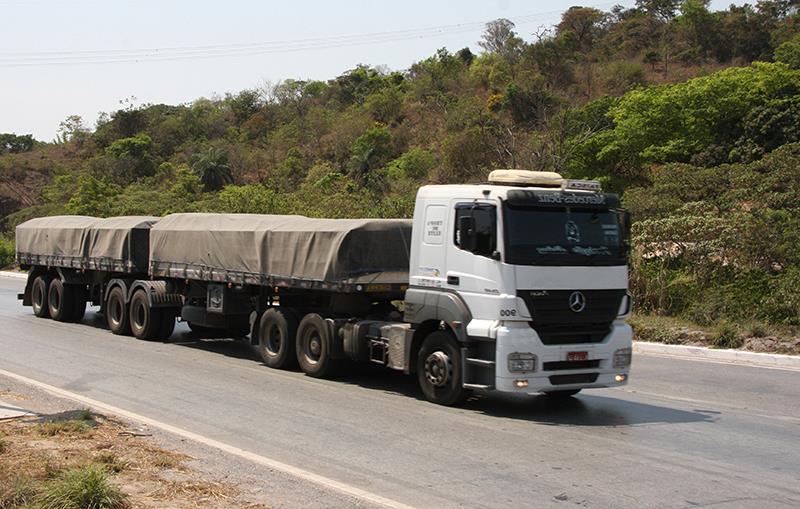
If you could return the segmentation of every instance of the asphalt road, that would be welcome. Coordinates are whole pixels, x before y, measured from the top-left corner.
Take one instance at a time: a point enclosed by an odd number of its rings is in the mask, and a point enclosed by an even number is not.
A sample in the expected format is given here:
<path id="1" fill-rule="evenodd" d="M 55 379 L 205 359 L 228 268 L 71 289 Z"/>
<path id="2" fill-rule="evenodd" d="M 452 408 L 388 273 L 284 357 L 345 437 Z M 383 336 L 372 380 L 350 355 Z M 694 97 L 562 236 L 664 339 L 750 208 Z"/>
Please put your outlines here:
<path id="1" fill-rule="evenodd" d="M 621 389 L 588 391 L 565 403 L 553 404 L 540 397 L 477 397 L 461 408 L 440 408 L 423 400 L 411 377 L 363 365 L 335 380 L 314 380 L 298 372 L 273 371 L 262 365 L 245 345 L 229 340 L 197 340 L 181 325 L 168 343 L 152 343 L 110 335 L 93 312 L 80 324 L 63 324 L 36 318 L 15 299 L 24 281 L 0 278 L 0 368 L 107 403 L 413 506 L 426 507 L 759 507 L 800 507 L 800 372 L 641 356 L 635 357 L 630 386 Z"/>

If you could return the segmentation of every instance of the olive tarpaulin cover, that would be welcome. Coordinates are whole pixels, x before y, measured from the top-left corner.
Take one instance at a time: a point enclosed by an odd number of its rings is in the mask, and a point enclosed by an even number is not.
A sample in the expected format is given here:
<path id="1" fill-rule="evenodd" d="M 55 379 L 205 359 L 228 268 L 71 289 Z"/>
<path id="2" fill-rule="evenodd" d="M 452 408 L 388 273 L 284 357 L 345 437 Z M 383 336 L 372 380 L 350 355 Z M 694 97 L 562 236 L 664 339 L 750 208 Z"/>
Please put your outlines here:
<path id="1" fill-rule="evenodd" d="M 156 217 L 144 216 L 120 216 L 97 220 L 87 231 L 86 244 L 87 258 L 89 262 L 89 268 L 100 270 L 118 270 L 147 273 L 148 268 L 149 240 L 149 229 L 160 219 Z"/>
<path id="2" fill-rule="evenodd" d="M 150 231 L 150 260 L 152 275 L 212 280 L 241 280 L 248 282 L 277 280 L 288 281 L 294 280 L 332 283 L 373 282 L 407 284 L 412 221 L 396 219 L 317 219 L 300 216 L 276 215 L 187 213 L 169 215 L 158 221 Z"/>
<path id="3" fill-rule="evenodd" d="M 37 259 L 51 262 L 43 264 L 58 266 L 79 266 L 85 261 L 86 253 L 86 233 L 89 227 L 99 220 L 97 218 L 84 216 L 52 216 L 32 219 L 17 226 L 15 243 L 18 260 L 22 262 Z"/>
<path id="4" fill-rule="evenodd" d="M 16 226 L 16 248 L 18 260 L 23 263 L 107 270 L 147 272 L 148 241 L 147 230 L 159 219 L 154 217 L 136 216 L 125 216 L 102 219 L 84 216 L 53 216 L 33 219 Z"/>

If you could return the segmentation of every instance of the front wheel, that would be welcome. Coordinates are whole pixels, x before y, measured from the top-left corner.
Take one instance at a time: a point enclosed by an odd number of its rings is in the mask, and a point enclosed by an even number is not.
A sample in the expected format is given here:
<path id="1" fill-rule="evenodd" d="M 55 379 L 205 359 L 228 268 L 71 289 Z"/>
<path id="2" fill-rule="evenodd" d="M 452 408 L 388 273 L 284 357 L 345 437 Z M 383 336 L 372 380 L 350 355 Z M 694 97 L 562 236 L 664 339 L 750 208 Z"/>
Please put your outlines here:
<path id="1" fill-rule="evenodd" d="M 460 348 L 452 335 L 444 331 L 437 331 L 426 337 L 419 352 L 417 363 L 417 374 L 420 387 L 427 400 L 439 404 L 449 406 L 463 402 L 471 392 L 463 387 L 463 378 Z"/>

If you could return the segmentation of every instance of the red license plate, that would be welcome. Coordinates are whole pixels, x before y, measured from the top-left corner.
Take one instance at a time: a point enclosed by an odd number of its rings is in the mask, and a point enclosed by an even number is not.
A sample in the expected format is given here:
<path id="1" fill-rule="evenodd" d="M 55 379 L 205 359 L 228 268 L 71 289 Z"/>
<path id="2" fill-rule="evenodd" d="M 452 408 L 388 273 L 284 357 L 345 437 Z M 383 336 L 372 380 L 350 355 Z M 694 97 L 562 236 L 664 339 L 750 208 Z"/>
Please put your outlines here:
<path id="1" fill-rule="evenodd" d="M 588 351 L 574 351 L 567 353 L 567 361 L 583 361 L 588 360 Z"/>

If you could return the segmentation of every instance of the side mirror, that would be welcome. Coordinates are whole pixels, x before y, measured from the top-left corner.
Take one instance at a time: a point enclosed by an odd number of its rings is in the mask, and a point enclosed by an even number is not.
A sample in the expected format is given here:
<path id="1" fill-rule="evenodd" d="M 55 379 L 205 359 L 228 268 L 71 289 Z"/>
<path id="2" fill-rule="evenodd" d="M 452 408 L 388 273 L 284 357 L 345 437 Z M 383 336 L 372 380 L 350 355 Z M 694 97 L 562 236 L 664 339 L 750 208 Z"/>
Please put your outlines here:
<path id="1" fill-rule="evenodd" d="M 477 236 L 475 230 L 475 219 L 470 216 L 463 216 L 459 218 L 458 226 L 459 244 L 462 249 L 474 252 L 477 246 Z"/>
<path id="2" fill-rule="evenodd" d="M 626 237 L 630 236 L 632 225 L 632 220 L 631 213 L 627 210 L 623 210 L 623 223 L 624 233 Z"/>
<path id="3" fill-rule="evenodd" d="M 624 256 L 628 256 L 630 252 L 631 248 L 631 239 L 632 219 L 631 215 L 629 211 L 623 209 L 621 212 L 621 223 L 622 230 L 621 245 Z"/>

